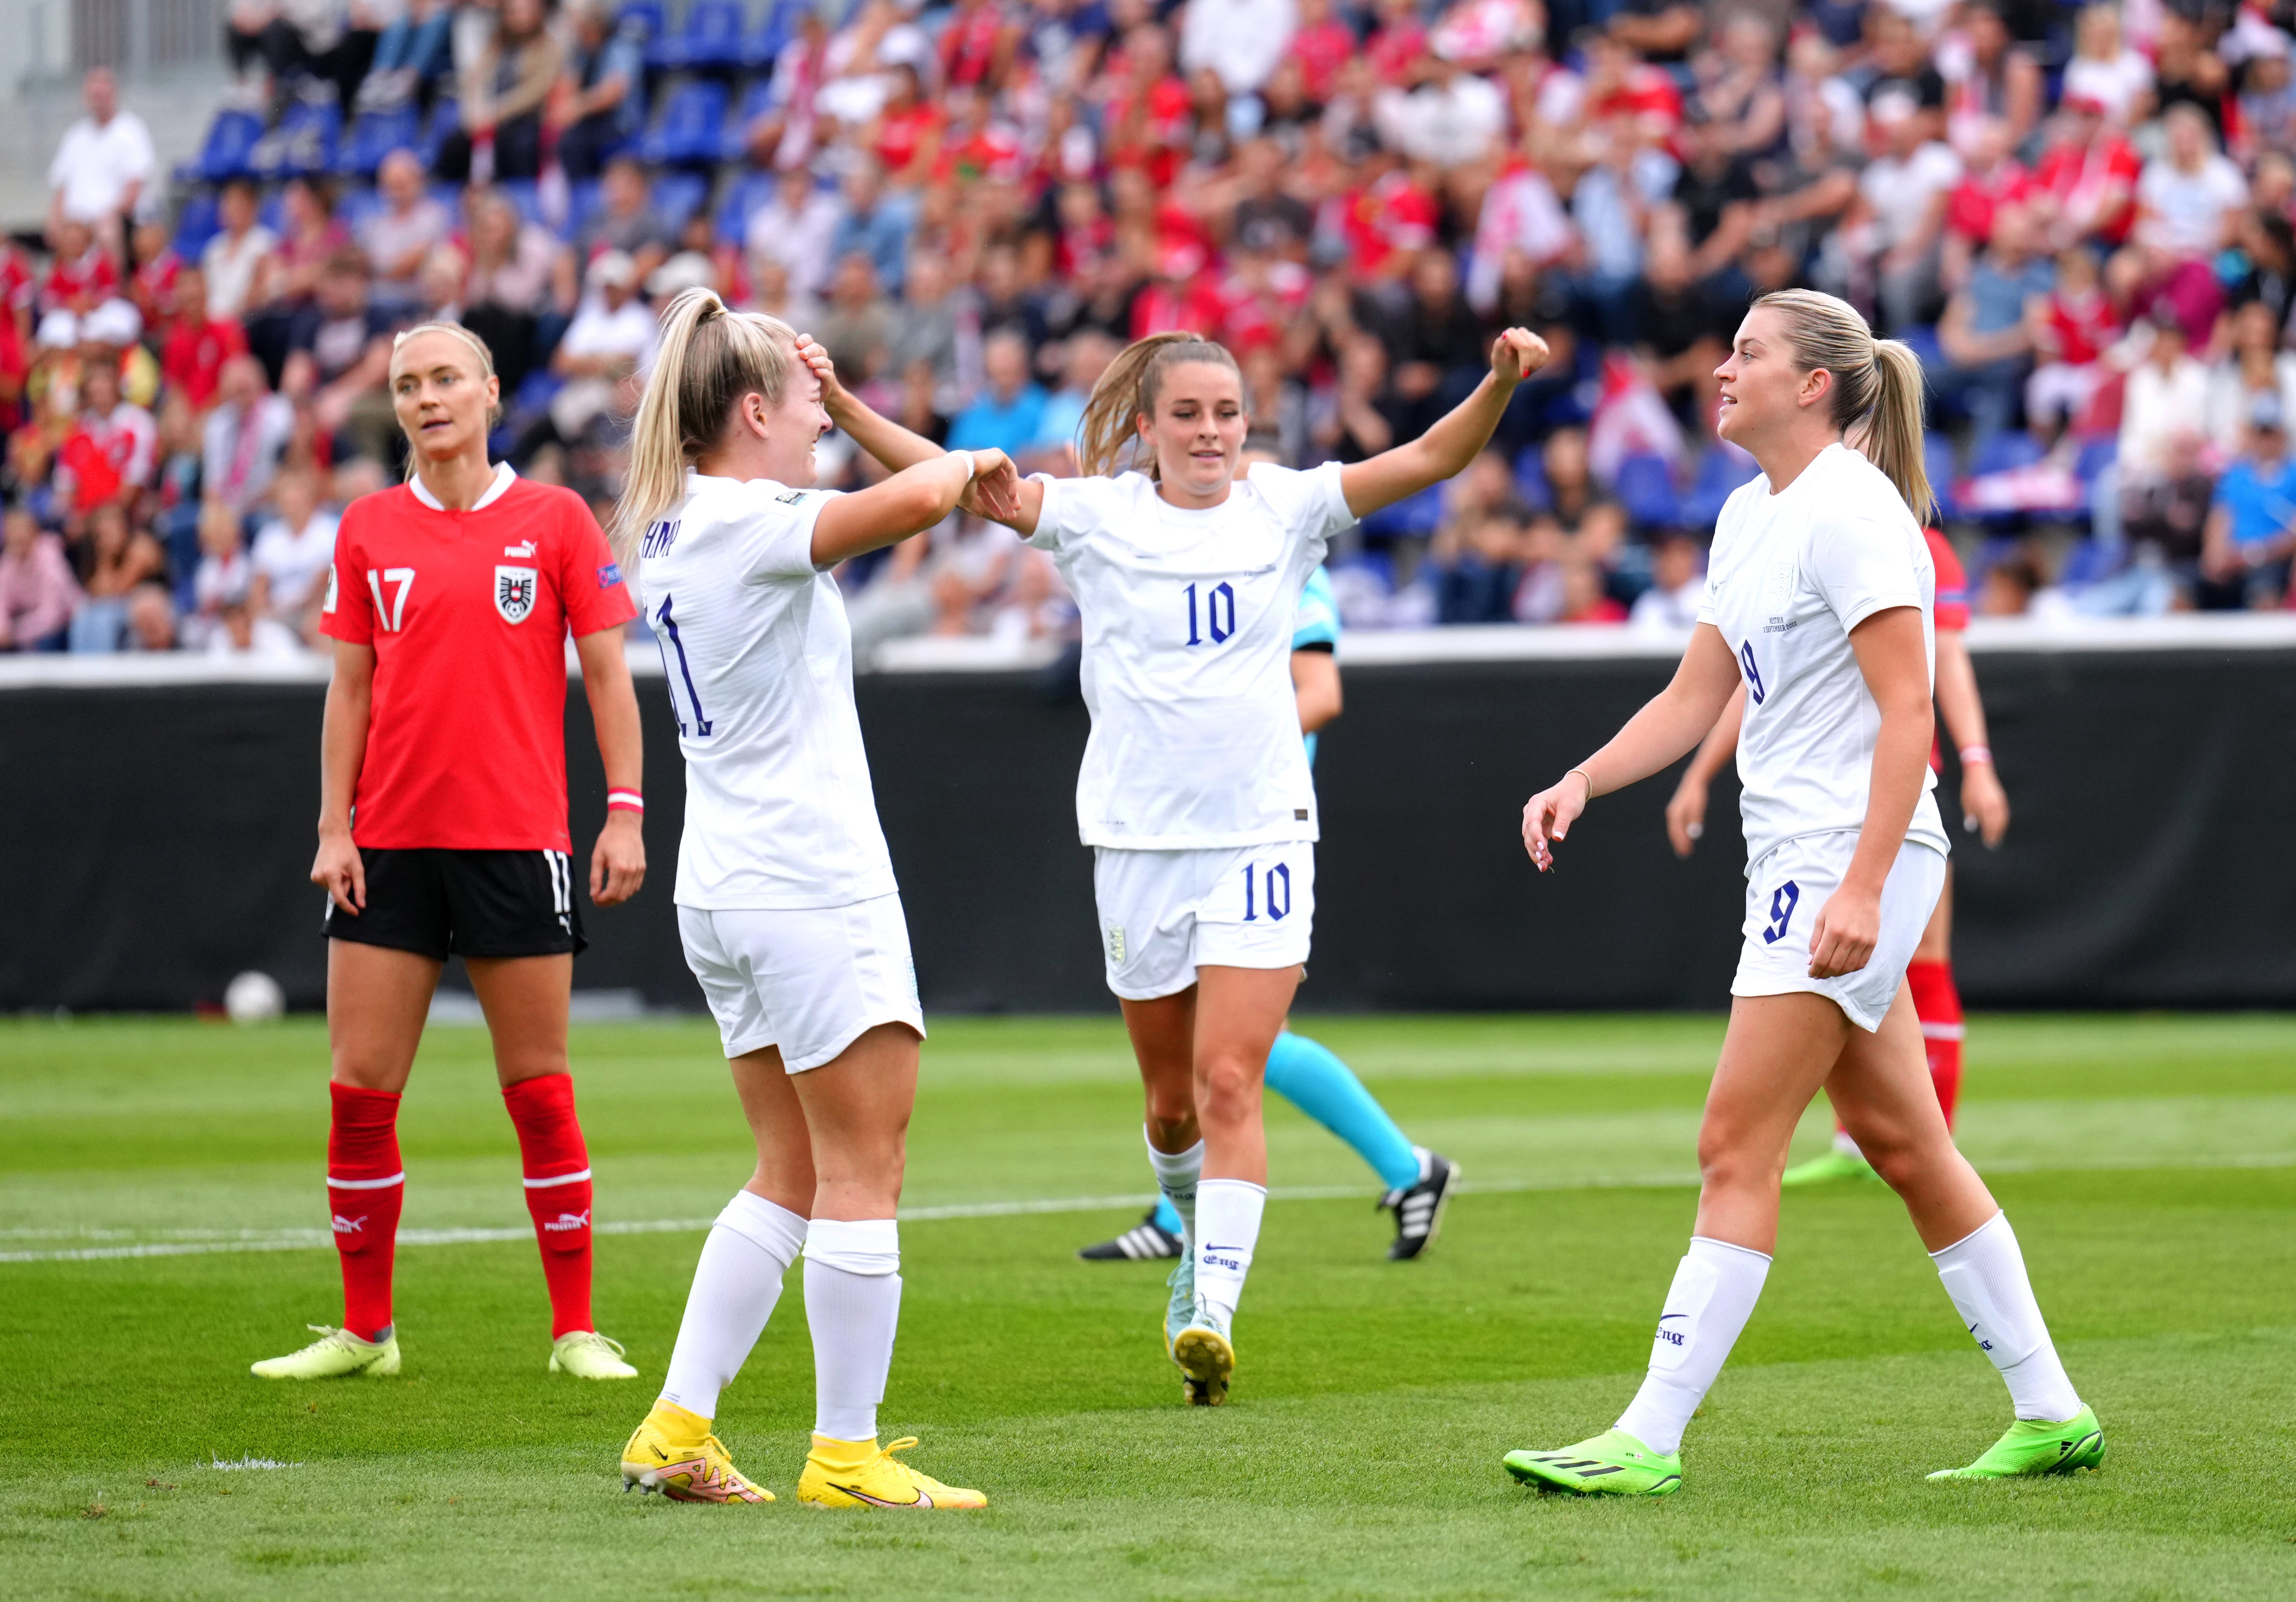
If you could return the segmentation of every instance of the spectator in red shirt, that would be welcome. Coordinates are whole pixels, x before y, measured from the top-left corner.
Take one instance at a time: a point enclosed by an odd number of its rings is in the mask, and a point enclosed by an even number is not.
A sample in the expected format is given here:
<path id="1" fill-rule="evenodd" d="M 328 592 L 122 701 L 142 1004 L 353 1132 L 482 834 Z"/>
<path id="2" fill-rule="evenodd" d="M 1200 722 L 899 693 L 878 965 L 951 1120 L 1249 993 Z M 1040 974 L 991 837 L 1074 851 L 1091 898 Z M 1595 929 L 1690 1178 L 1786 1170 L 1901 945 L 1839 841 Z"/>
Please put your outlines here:
<path id="1" fill-rule="evenodd" d="M 1308 100 L 1317 105 L 1324 104 L 1331 96 L 1339 70 L 1361 47 L 1353 30 L 1332 16 L 1331 0 L 1298 0 L 1298 27 L 1288 45 L 1288 55 L 1299 63 Z"/>
<path id="2" fill-rule="evenodd" d="M 258 1377 L 309 1378 L 398 1369 L 391 1304 L 392 1258 L 404 1179 L 394 1125 L 432 992 L 449 953 L 463 955 L 493 1031 L 497 1076 L 521 1147 L 526 1189 L 552 1302 L 551 1370 L 599 1379 L 636 1377 L 591 1322 L 591 1179 L 567 1067 L 566 1032 L 573 957 L 584 946 L 570 862 L 563 742 L 567 633 L 572 633 L 609 783 L 609 819 L 591 857 L 588 892 L 601 907 L 626 902 L 644 879 L 640 726 L 621 635 L 635 609 L 603 536 L 580 498 L 488 463 L 486 439 L 501 397 L 489 352 L 459 325 L 427 323 L 396 341 L 389 374 L 395 412 L 415 466 L 406 484 L 355 502 L 343 517 L 321 628 L 337 642 L 323 736 L 323 812 L 312 879 L 326 890 L 333 1112 L 326 1173 L 346 1296 L 342 1326 L 299 1353 L 255 1365 Z"/>
<path id="3" fill-rule="evenodd" d="M 67 218 L 56 225 L 54 259 L 38 294 L 41 311 L 66 310 L 83 315 L 117 294 L 119 285 L 119 267 L 97 242 L 94 231 L 86 223 Z"/>
<path id="4" fill-rule="evenodd" d="M 1972 257 L 1991 241 L 1995 213 L 2001 205 L 2025 202 L 2035 186 L 2030 172 L 2012 155 L 2013 139 L 2009 125 L 1998 119 L 1987 119 L 1972 139 L 1972 149 L 1961 182 L 1949 194 L 1946 216 L 1945 275 L 1948 287 L 1957 287 L 1964 280 Z"/>
<path id="5" fill-rule="evenodd" d="M 2142 164 L 2132 146 L 2105 118 L 2103 106 L 2092 99 L 2068 96 L 2051 128 L 2051 141 L 2035 171 L 2035 202 L 2049 220 L 2052 243 L 2060 248 L 2083 241 L 2115 247 L 2127 241 L 2136 218 L 2135 195 Z"/>
<path id="6" fill-rule="evenodd" d="M 236 321 L 208 317 L 204 274 L 198 267 L 187 266 L 178 274 L 173 297 L 174 322 L 160 347 L 160 371 L 167 382 L 190 403 L 195 412 L 205 413 L 216 395 L 223 366 L 227 361 L 248 351 L 246 334 Z"/>

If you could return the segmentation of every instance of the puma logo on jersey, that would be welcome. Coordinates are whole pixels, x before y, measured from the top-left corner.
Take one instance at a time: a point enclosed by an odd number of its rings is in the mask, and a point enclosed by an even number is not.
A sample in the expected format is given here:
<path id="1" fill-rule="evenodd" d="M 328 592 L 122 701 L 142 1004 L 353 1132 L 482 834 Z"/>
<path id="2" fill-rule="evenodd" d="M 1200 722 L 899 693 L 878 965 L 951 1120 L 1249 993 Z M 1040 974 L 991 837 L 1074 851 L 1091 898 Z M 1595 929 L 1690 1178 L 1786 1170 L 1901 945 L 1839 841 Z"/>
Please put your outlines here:
<path id="1" fill-rule="evenodd" d="M 530 559 L 534 557 L 536 551 L 536 543 L 530 539 L 513 545 L 505 546 L 504 552 L 505 556 L 517 558 Z"/>

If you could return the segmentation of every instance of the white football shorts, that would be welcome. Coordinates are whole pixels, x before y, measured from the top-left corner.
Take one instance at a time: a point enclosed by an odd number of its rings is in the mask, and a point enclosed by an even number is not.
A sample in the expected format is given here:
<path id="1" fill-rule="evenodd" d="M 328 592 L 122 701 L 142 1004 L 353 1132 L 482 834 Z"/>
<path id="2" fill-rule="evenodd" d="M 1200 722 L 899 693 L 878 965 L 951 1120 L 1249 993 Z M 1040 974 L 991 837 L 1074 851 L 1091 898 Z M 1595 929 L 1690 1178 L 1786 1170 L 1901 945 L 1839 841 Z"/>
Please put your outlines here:
<path id="1" fill-rule="evenodd" d="M 840 906 L 789 910 L 767 909 L 705 910 L 680 904 L 677 914 L 684 951 L 719 1028 L 728 1058 L 778 1045 L 788 1073 L 803 1072 L 833 1060 L 868 1028 L 885 1023 L 903 1023 L 925 1036 L 905 915 L 898 893 Z"/>
<path id="2" fill-rule="evenodd" d="M 1200 965 L 1273 969 L 1304 964 L 1308 957 L 1314 903 L 1314 844 L 1296 842 L 1182 851 L 1095 847 L 1095 887 L 1108 985 L 1120 998 L 1144 1001 L 1176 993 L 1195 984 Z"/>
<path id="3" fill-rule="evenodd" d="M 1930 846 L 1909 840 L 1903 845 L 1882 888 L 1879 941 L 1865 969 L 1824 980 L 1809 977 L 1809 937 L 1819 914 L 1840 884 L 1855 852 L 1858 832 L 1847 830 L 1784 840 L 1749 867 L 1742 951 L 1732 987 L 1732 994 L 1754 997 L 1808 991 L 1834 1000 L 1855 1026 L 1876 1032 L 1892 1003 L 1940 894 L 1945 877 L 1946 857 Z"/>

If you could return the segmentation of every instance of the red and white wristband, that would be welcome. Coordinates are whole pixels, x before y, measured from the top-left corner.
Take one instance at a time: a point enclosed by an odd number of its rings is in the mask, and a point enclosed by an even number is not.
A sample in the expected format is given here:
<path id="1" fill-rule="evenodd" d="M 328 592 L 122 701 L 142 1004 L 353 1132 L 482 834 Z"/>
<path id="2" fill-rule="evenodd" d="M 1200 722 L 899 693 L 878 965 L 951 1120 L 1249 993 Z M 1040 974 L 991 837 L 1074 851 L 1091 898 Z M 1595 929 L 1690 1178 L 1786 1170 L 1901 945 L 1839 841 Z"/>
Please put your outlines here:
<path id="1" fill-rule="evenodd" d="M 642 794 L 635 790 L 617 789 L 608 790 L 607 807 L 610 812 L 616 809 L 627 810 L 642 815 L 645 810 Z"/>

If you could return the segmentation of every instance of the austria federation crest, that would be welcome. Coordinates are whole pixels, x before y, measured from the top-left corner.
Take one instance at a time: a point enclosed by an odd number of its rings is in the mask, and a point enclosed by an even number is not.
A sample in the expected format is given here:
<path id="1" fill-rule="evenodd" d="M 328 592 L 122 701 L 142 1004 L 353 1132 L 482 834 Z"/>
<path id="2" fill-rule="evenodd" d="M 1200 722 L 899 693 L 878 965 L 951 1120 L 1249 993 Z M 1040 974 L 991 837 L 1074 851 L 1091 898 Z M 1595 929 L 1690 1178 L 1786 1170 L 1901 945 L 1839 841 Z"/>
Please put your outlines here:
<path id="1" fill-rule="evenodd" d="M 531 612 L 536 601 L 537 568 L 530 567 L 502 565 L 495 568 L 494 604 L 498 613 L 508 624 L 518 625 Z"/>

